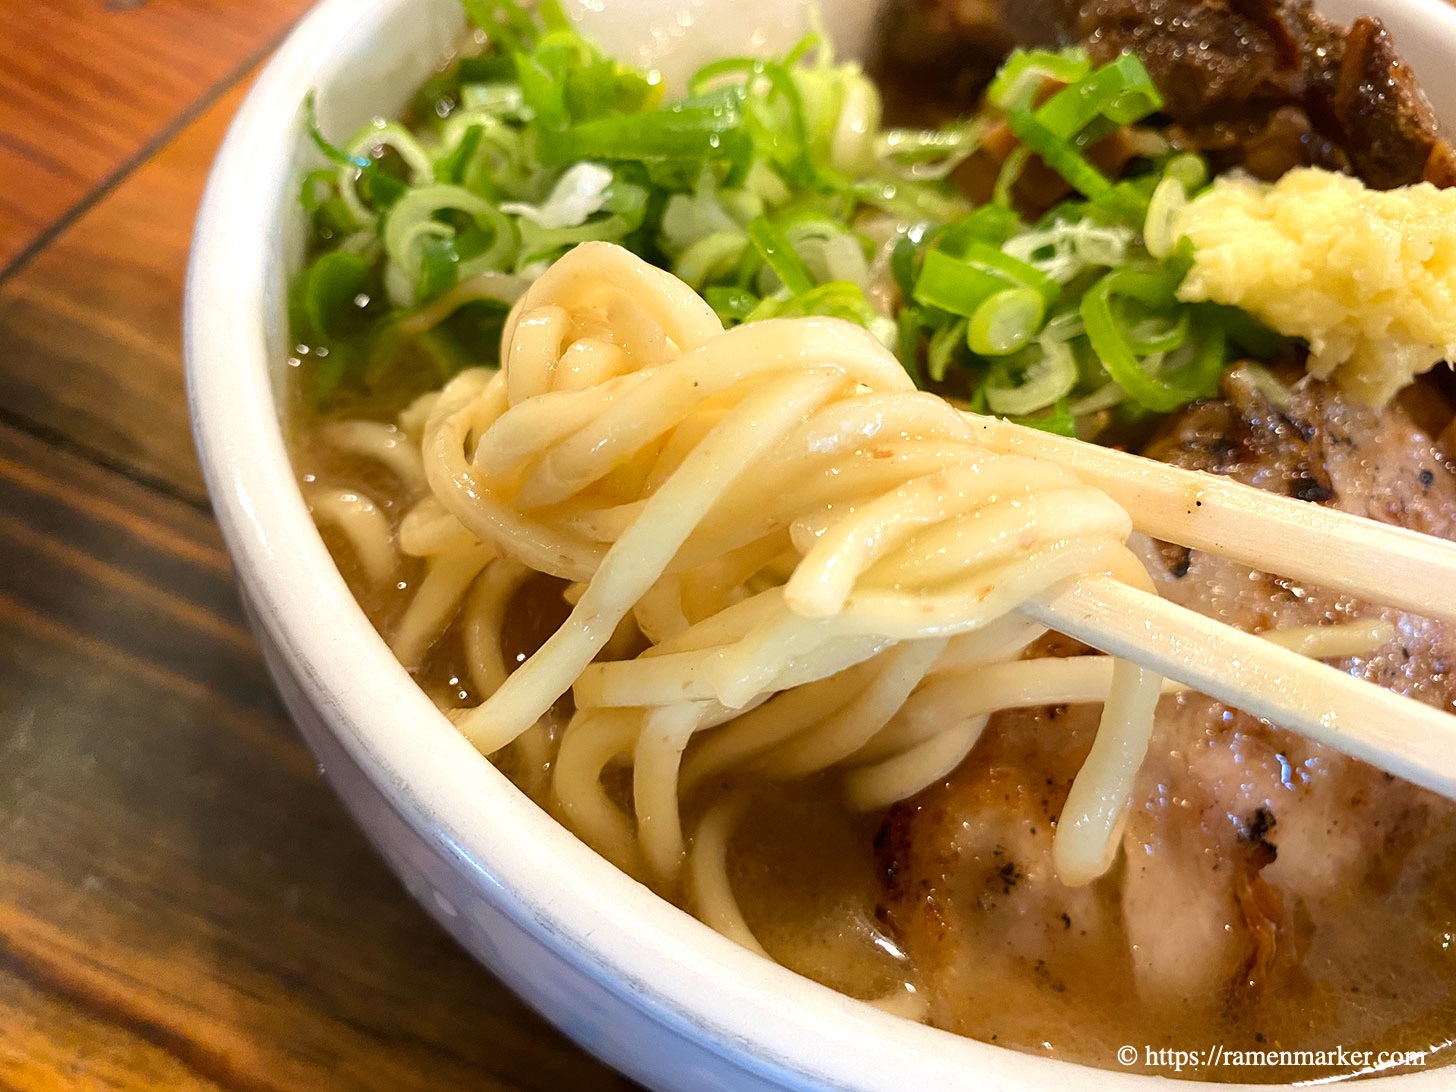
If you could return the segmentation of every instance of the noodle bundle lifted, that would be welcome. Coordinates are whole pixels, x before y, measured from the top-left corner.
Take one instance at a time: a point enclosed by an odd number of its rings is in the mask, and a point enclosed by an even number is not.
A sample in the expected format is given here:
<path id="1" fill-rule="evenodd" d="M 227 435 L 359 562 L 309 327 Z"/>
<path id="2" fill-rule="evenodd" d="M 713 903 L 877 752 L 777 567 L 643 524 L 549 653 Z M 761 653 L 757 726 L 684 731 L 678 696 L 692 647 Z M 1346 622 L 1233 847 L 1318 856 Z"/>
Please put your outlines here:
<path id="1" fill-rule="evenodd" d="M 915 390 L 902 368 L 868 333 L 844 321 L 811 318 L 764 321 L 725 332 L 710 309 L 683 283 L 610 244 L 585 244 L 557 263 L 526 293 L 506 330 L 501 371 L 465 373 L 442 390 L 424 425 L 425 467 L 433 493 L 406 522 L 454 518 L 435 568 L 500 565 L 558 576 L 575 584 L 571 617 L 479 707 L 454 714 L 459 729 L 487 755 L 517 741 L 570 689 L 577 709 L 561 742 L 553 790 L 577 831 L 625 867 L 672 884 L 685 858 L 679 787 L 738 772 L 789 779 L 841 767 L 851 805 L 874 809 L 908 796 L 951 770 L 976 741 L 988 708 L 956 716 L 957 694 L 928 684 L 1015 657 L 1044 630 L 1012 612 L 1024 601 L 1073 576 L 1108 573 L 1137 586 L 1149 586 L 1143 567 L 1125 545 L 1132 521 L 1108 496 L 1050 462 L 991 453 L 976 444 L 968 421 L 943 400 Z M 1058 867 L 1071 882 L 1090 881 L 1110 863 L 1116 819 L 1149 731 L 1160 680 L 1128 664 L 1115 673 L 1122 699 L 1107 702 L 1108 753 L 1088 763 L 1101 777 L 1075 797 L 1059 842 Z M 602 787 L 604 767 L 622 758 L 632 763 L 635 828 Z M 702 743 L 681 766 L 690 740 L 710 728 Z"/>
<path id="2" fill-rule="evenodd" d="M 848 805 L 861 811 L 887 807 L 943 777 L 972 749 L 991 711 L 1013 705 L 1105 699 L 1102 729 L 1058 825 L 1055 860 L 1064 883 L 1089 883 L 1111 865 L 1132 779 L 1146 749 L 1161 680 L 1135 664 L 1083 657 L 1014 662 L 1045 630 L 1017 610 L 1069 580 L 1110 576 L 1132 588 L 1151 589 L 1145 568 L 1126 544 L 1134 521 L 1116 502 L 1053 461 L 994 452 L 977 442 L 977 426 L 942 399 L 918 390 L 868 332 L 838 319 L 808 318 L 760 321 L 725 333 L 708 306 L 682 283 L 617 246 L 583 244 L 535 282 L 507 323 L 501 370 L 465 372 L 430 400 L 421 438 L 430 493 L 403 522 L 402 548 L 431 559 L 431 570 L 394 641 L 403 659 L 438 636 L 476 575 L 488 569 L 468 608 L 467 639 L 484 703 L 452 714 L 460 730 L 486 755 L 526 738 L 568 691 L 575 710 L 555 757 L 552 792 L 564 816 L 582 836 L 624 867 L 675 890 L 686 855 L 681 796 L 713 778 L 793 779 L 838 768 Z M 570 582 L 571 616 L 514 672 L 507 669 L 500 635 L 510 595 L 533 571 Z M 630 816 L 604 787 L 609 767 L 624 762 L 632 769 Z"/>
<path id="3" fill-rule="evenodd" d="M 410 501 L 396 534 L 378 508 L 358 495 L 311 486 L 316 516 L 344 533 L 369 580 L 388 583 L 400 552 L 426 565 L 389 637 L 397 657 L 414 671 L 430 660 L 460 663 L 482 701 L 441 704 L 479 751 L 526 774 L 521 780 L 588 844 L 743 945 L 768 956 L 739 906 L 728 844 L 769 785 L 791 781 L 831 784 L 848 813 L 878 813 L 960 776 L 993 714 L 1101 703 L 1100 722 L 1051 828 L 1050 862 L 1062 889 L 1089 886 L 1114 865 L 1161 693 L 1180 690 L 1160 669 L 1238 707 L 1264 712 L 1322 742 L 1448 792 L 1454 718 L 1304 658 L 1362 655 L 1392 640 L 1393 628 L 1380 619 L 1285 627 L 1250 636 L 1161 599 L 1130 537 L 1136 529 L 1243 558 L 1249 542 L 1213 545 L 1228 517 L 1286 531 L 1293 547 L 1362 540 L 1425 573 L 1451 571 L 1450 550 L 1334 512 L 1306 521 L 1301 504 L 1185 472 L 1123 465 L 1129 457 L 968 414 L 914 384 L 895 358 L 861 326 L 817 316 L 756 321 L 729 330 L 686 284 L 612 243 L 583 243 L 546 271 L 518 302 L 505 326 L 500 370 L 469 369 L 401 414 L 402 431 L 362 420 L 326 425 L 328 445 L 387 467 Z M 1213 499 L 1212 526 L 1189 532 L 1137 493 L 1152 487 Z M 522 647 L 519 597 L 545 579 L 547 598 L 571 604 L 561 623 Z M 1361 564 L 1325 574 L 1354 594 L 1379 593 L 1383 584 Z M 1050 628 L 1131 657 L 1073 653 L 1042 640 Z M 879 1002 L 909 1015 L 925 1015 L 912 988 Z M 1302 566 L 1276 544 L 1252 552 L 1289 572 Z"/>

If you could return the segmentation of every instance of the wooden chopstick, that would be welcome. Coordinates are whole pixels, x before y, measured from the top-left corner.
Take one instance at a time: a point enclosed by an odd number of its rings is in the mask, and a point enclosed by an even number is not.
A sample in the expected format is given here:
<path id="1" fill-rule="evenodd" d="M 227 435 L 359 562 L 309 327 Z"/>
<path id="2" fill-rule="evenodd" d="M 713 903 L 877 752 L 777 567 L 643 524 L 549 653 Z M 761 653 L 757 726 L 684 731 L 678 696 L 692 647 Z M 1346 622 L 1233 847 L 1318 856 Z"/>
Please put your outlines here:
<path id="1" fill-rule="evenodd" d="M 1125 657 L 1221 701 L 1452 799 L 1456 799 L 1456 717 L 1413 699 L 1406 698 L 1284 648 L 1107 577 L 1089 577 L 1065 584 L 1022 606 L 1021 611 L 1038 622 L 1110 654 Z"/>
<path id="2" fill-rule="evenodd" d="M 1107 493 L 1130 513 L 1137 530 L 1162 540 L 1228 557 L 1259 570 L 1299 580 L 1442 621 L 1456 623 L 1456 543 L 1296 499 L 1278 496 L 1216 475 L 1173 467 L 1145 458 L 985 416 L 965 414 L 981 445 L 996 452 L 1043 458 L 1056 462 Z"/>

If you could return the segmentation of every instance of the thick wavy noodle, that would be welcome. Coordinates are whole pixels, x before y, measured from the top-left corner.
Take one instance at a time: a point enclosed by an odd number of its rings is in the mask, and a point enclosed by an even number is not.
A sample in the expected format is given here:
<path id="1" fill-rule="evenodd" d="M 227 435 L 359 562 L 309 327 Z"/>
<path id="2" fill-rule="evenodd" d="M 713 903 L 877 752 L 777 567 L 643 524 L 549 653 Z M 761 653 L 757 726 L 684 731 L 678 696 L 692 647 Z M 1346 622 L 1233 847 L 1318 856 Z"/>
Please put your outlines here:
<path id="1" fill-rule="evenodd" d="M 403 415 L 400 431 L 336 426 L 325 441 L 388 466 L 413 502 L 394 536 L 400 551 L 425 566 L 389 636 L 397 656 L 414 668 L 446 637 L 456 640 L 481 704 L 447 710 L 463 734 L 488 756 L 516 749 L 525 768 L 548 769 L 554 808 L 586 842 L 744 944 L 758 947 L 735 902 L 725 863 L 733 829 L 760 783 L 832 775 L 850 809 L 882 809 L 944 776 L 964 758 L 996 708 L 1068 699 L 1106 701 L 1100 737 L 1074 787 L 1057 837 L 1056 864 L 1065 881 L 1085 884 L 1109 867 L 1132 776 L 1145 751 L 1161 680 L 1136 666 L 1095 658 L 1039 660 L 1024 681 L 1007 675 L 1044 630 L 1016 612 L 1026 600 L 1079 575 L 1106 574 L 1146 588 L 1147 574 L 1126 544 L 1132 521 L 1116 504 L 1053 463 L 985 451 L 962 416 L 939 398 L 915 390 L 900 365 L 864 330 L 832 319 L 769 320 L 725 332 L 709 308 L 680 281 L 609 244 L 585 244 L 554 265 L 520 301 L 506 328 L 500 372 L 468 371 Z M 504 636 L 512 597 L 536 572 L 565 580 L 572 613 L 523 664 L 509 663 Z M 559 739 L 544 729 L 544 717 L 569 692 L 573 711 Z M 358 531 L 349 540 L 379 570 L 377 535 Z M 419 466 L 395 442 L 401 434 L 418 443 Z M 711 785 L 711 807 L 683 807 Z"/>

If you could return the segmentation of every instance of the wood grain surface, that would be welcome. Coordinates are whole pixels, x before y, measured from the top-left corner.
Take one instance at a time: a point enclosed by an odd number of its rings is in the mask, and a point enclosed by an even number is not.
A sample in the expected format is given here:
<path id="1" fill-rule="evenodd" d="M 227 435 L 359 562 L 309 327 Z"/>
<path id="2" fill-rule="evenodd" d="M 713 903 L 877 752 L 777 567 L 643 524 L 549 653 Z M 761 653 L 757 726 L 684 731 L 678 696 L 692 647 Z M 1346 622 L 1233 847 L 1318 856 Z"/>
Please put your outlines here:
<path id="1" fill-rule="evenodd" d="M 409 899 L 350 822 L 282 713 L 242 619 L 228 564 L 206 503 L 188 433 L 179 346 L 181 285 L 191 225 L 208 163 L 256 62 L 303 9 L 306 0 L 0 0 L 0 528 L 0 1090 L 123 1089 L 601 1089 L 629 1087 L 541 1022 L 451 941 Z"/>
<path id="2" fill-rule="evenodd" d="M 308 0 L 7 0 L 0 2 L 0 163 L 5 168 L 0 193 L 0 268 L 41 243 L 69 211 L 132 168 L 163 143 L 178 119 L 194 112 L 276 44 L 279 37 L 310 4 Z"/>

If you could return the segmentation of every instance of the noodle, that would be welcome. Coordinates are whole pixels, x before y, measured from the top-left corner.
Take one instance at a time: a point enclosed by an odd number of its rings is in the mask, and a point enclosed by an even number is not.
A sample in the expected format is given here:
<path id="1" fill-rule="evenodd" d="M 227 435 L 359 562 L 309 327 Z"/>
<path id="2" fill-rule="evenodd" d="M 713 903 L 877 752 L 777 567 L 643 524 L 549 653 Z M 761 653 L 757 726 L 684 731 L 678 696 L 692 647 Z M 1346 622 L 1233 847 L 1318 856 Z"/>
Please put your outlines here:
<path id="1" fill-rule="evenodd" d="M 319 430 L 320 438 L 336 450 L 378 462 L 389 468 L 404 486 L 417 491 L 425 485 L 424 471 L 417 444 L 411 443 L 409 437 L 398 428 L 378 422 L 359 420 L 332 422 Z"/>
<path id="2" fill-rule="evenodd" d="M 849 810 L 881 810 L 946 776 L 964 759 L 996 711 L 1061 703 L 1103 703 L 1101 726 L 1056 828 L 1052 859 L 1063 882 L 1085 885 L 1110 868 L 1160 693 L 1181 689 L 1135 664 L 1102 655 L 1021 659 L 1046 629 L 1017 608 L 1064 581 L 1104 574 L 1145 589 L 1151 581 L 1127 543 L 1133 524 L 1125 509 L 1054 462 L 982 447 L 975 425 L 939 398 L 916 391 L 897 362 L 865 331 L 829 318 L 768 320 L 725 331 L 703 302 L 675 278 L 608 244 L 585 244 L 558 262 L 527 291 L 507 322 L 501 371 L 467 371 L 401 416 L 401 430 L 352 422 L 331 427 L 329 442 L 391 468 L 414 499 L 398 530 L 399 550 L 427 563 L 390 641 L 401 661 L 417 667 L 458 619 L 465 669 L 482 703 L 449 712 L 458 729 L 486 755 L 513 746 L 532 779 L 550 775 L 549 796 L 569 827 L 622 868 L 682 897 L 705 922 L 755 951 L 764 952 L 738 908 L 727 867 L 729 841 L 758 784 L 834 773 Z M 514 596 L 538 573 L 566 580 L 570 617 L 522 664 L 509 663 L 502 633 Z M 1370 621 L 1265 635 L 1309 655 L 1358 654 L 1389 637 L 1389 624 Z M 325 497 L 318 515 L 343 527 L 368 571 L 382 571 L 380 512 Z M 568 691 L 576 708 L 558 742 L 543 718 Z M 687 831 L 684 805 L 712 785 L 716 792 Z"/>
<path id="3" fill-rule="evenodd" d="M 479 543 L 473 543 L 463 548 L 438 554 L 432 561 L 425 577 L 420 583 L 390 641 L 391 650 L 406 668 L 417 668 L 430 648 L 436 642 L 458 610 L 462 598 L 494 555 L 494 549 Z"/>
<path id="4" fill-rule="evenodd" d="M 1052 463 L 984 451 L 961 416 L 939 399 L 915 391 L 900 366 L 863 330 L 828 319 L 762 321 L 728 332 L 686 286 L 615 247 L 586 244 L 558 263 L 525 294 L 507 327 L 500 373 L 466 372 L 443 390 L 422 430 L 426 472 L 432 492 L 405 521 L 412 547 L 440 549 L 414 603 L 429 598 L 428 625 L 405 614 L 409 651 L 434 632 L 480 561 L 480 541 L 504 558 L 486 567 L 481 586 L 516 587 L 526 568 L 580 584 L 571 616 L 525 663 L 503 678 L 496 637 L 506 597 L 499 590 L 471 595 L 464 622 L 471 669 L 486 701 L 452 714 L 459 729 L 487 754 L 522 736 L 569 689 L 578 708 L 560 743 L 551 789 L 568 824 L 621 866 L 674 888 L 689 854 L 680 802 L 709 777 L 791 779 L 848 768 L 847 797 L 857 807 L 884 806 L 945 774 L 973 745 L 990 709 L 968 712 L 962 686 L 980 665 L 1017 656 L 1042 630 L 1012 615 L 1021 603 L 1066 579 L 1104 572 L 1146 588 L 1147 576 L 1124 542 L 1132 526 L 1123 510 Z M 1159 680 L 1135 669 L 1111 680 L 1108 746 L 1120 758 L 1090 773 L 1076 840 L 1058 861 L 1066 875 L 1085 883 L 1107 867 L 1133 761 L 1148 735 Z M 624 623 L 640 633 L 648 648 L 630 659 L 600 658 Z M 625 813 L 602 782 L 608 767 L 631 766 L 631 808 Z M 904 731 L 897 717 L 908 705 L 940 731 Z M 469 536 L 442 525 L 447 512 Z"/>
<path id="5" fill-rule="evenodd" d="M 316 523 L 333 527 L 342 534 L 371 584 L 380 585 L 387 581 L 395 570 L 396 558 L 391 542 L 392 534 L 388 520 L 377 504 L 361 491 L 350 489 L 329 489 L 314 487 L 307 489 L 305 498 L 311 515 Z"/>

